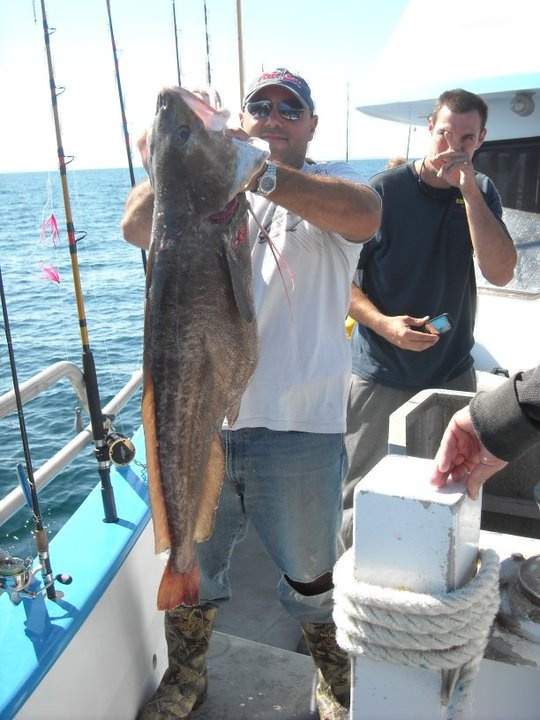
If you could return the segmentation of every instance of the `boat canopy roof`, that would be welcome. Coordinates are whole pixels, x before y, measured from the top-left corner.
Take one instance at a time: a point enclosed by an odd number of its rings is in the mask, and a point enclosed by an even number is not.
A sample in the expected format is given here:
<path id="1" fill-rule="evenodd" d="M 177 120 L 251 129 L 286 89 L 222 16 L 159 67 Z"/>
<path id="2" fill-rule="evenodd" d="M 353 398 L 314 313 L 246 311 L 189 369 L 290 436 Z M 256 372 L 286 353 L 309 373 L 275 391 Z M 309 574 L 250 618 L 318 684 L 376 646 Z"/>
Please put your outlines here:
<path id="1" fill-rule="evenodd" d="M 377 102 L 358 105 L 356 109 L 365 114 L 382 119 L 414 125 L 426 125 L 427 120 L 433 109 L 436 99 L 442 91 L 456 87 L 462 87 L 483 96 L 489 107 L 487 140 L 513 139 L 540 135 L 540 72 L 508 76 L 484 78 L 464 83 L 455 82 L 434 88 L 419 88 L 420 95 L 414 95 L 415 88 L 407 88 L 407 96 L 403 91 L 389 95 L 384 99 L 380 94 Z"/>
<path id="2" fill-rule="evenodd" d="M 358 110 L 374 117 L 415 125 L 425 125 L 437 97 L 446 90 L 460 87 L 480 95 L 489 103 L 489 112 L 487 140 L 540 136 L 540 63 L 538 52 L 538 28 L 540 24 L 540 3 L 536 0 L 512 0 L 511 9 L 505 0 L 456 0 L 441 13 L 436 11 L 428 0 L 409 0 L 403 3 L 403 9 L 395 25 L 389 29 L 387 40 L 367 73 L 359 73 L 355 102 Z M 529 103 L 518 95 L 527 93 L 536 107 L 530 115 L 518 114 L 511 106 L 522 108 Z"/>

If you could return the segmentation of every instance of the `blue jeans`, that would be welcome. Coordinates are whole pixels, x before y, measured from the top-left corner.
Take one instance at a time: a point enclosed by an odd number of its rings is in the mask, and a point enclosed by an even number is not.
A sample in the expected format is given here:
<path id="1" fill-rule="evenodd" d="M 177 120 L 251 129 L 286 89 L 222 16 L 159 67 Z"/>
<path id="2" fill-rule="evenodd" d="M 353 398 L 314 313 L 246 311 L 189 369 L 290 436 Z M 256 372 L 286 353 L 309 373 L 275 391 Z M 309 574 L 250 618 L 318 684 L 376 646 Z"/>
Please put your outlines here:
<path id="1" fill-rule="evenodd" d="M 222 438 L 226 456 L 226 471 L 213 532 L 209 540 L 196 546 L 201 579 L 200 604 L 221 605 L 230 599 L 229 566 L 235 545 L 246 536 L 250 523 L 254 526 L 269 555 L 282 574 L 278 587 L 279 600 L 287 611 L 301 622 L 326 623 L 332 620 L 332 590 L 312 596 L 301 595 L 290 586 L 284 576 L 300 583 L 308 583 L 331 571 L 337 559 L 337 540 L 342 514 L 341 483 L 347 468 L 344 440 L 342 434 L 321 434 L 272 431 L 265 428 L 245 428 L 234 431 L 223 431 Z"/>

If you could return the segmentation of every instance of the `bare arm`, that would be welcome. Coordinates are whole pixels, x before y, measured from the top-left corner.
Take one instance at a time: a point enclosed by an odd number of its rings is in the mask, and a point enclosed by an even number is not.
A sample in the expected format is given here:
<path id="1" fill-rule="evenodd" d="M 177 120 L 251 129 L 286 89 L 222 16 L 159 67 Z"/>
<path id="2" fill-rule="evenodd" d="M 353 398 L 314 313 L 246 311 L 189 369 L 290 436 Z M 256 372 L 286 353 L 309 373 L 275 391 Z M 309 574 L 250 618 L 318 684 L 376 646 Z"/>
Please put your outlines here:
<path id="1" fill-rule="evenodd" d="M 349 315 L 360 324 L 372 330 L 392 344 L 400 348 L 419 352 L 428 349 L 438 342 L 438 336 L 414 330 L 414 326 L 419 326 L 425 323 L 430 317 L 416 318 L 407 315 L 397 316 L 388 316 L 379 311 L 367 296 L 356 284 L 352 282 Z"/>
<path id="2" fill-rule="evenodd" d="M 143 249 L 148 249 L 150 245 L 153 212 L 154 196 L 149 180 L 145 180 L 133 188 L 126 201 L 125 210 L 121 223 L 121 227 L 124 238 L 132 244 Z"/>
<path id="3" fill-rule="evenodd" d="M 283 165 L 277 165 L 277 187 L 271 194 L 272 201 L 290 210 L 323 230 L 340 234 L 351 242 L 365 242 L 373 236 L 379 227 L 381 216 L 381 201 L 379 195 L 369 187 L 340 178 L 307 174 Z M 153 192 L 149 181 L 144 181 L 133 189 L 126 201 L 125 212 L 121 225 L 123 236 L 129 242 L 144 249 L 149 249 L 153 209 Z M 146 158 L 146 134 L 139 140 L 139 148 L 144 161 Z M 254 187 L 259 176 L 259 171 L 248 187 Z M 229 131 L 230 136 L 234 135 L 234 131 Z"/>
<path id="4" fill-rule="evenodd" d="M 379 227 L 381 215 L 381 201 L 379 195 L 369 187 L 340 178 L 308 174 L 284 165 L 277 165 L 277 181 L 276 188 L 269 197 L 274 202 L 284 207 L 325 231 L 338 233 L 352 242 L 365 242 L 373 236 Z"/>
<path id="5" fill-rule="evenodd" d="M 467 406 L 454 414 L 441 440 L 430 479 L 433 484 L 438 487 L 465 479 L 468 492 L 471 497 L 476 498 L 481 485 L 495 473 L 505 467 L 508 461 L 514 460 L 540 442 L 540 365 L 535 368 L 519 373 L 490 391 L 476 394 Z"/>
<path id="6" fill-rule="evenodd" d="M 498 458 L 487 450 L 480 440 L 474 428 L 468 406 L 455 413 L 446 429 L 436 456 L 430 480 L 432 484 L 439 488 L 443 487 L 448 484 L 465 480 L 468 493 L 472 499 L 478 499 L 479 491 L 484 482 L 497 472 L 506 466 L 507 462 Z"/>
<path id="7" fill-rule="evenodd" d="M 482 194 L 475 181 L 473 186 L 466 191 L 462 190 L 474 252 L 477 261 L 483 276 L 492 284 L 498 286 L 504 286 L 512 280 L 517 259 L 517 254 L 511 238 L 501 224 L 488 207 Z"/>
<path id="8" fill-rule="evenodd" d="M 445 133 L 450 149 L 434 157 L 434 165 L 439 168 L 438 176 L 444 178 L 449 184 L 459 188 L 463 197 L 475 256 L 483 276 L 491 283 L 502 287 L 512 280 L 517 258 L 517 254 L 511 238 L 503 226 L 490 210 L 476 182 L 476 173 L 468 155 L 457 147 L 453 142 L 450 133 Z"/>

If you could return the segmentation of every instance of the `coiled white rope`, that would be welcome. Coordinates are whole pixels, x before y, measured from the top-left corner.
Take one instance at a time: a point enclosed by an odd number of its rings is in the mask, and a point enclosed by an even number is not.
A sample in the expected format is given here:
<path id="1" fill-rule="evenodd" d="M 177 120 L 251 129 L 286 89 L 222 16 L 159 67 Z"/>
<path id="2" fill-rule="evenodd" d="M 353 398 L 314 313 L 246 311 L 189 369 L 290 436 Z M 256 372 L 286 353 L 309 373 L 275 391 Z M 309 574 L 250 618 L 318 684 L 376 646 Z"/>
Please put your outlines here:
<path id="1" fill-rule="evenodd" d="M 432 595 L 382 587 L 354 580 L 354 557 L 351 548 L 340 559 L 334 567 L 334 619 L 337 629 L 337 643 L 351 655 L 434 670 L 456 670 L 459 674 L 448 704 L 447 717 L 451 719 L 463 716 L 472 688 L 472 682 L 483 656 L 491 625 L 499 606 L 499 559 L 495 551 L 486 548 L 479 553 L 479 568 L 474 578 L 463 587 L 452 592 Z"/>

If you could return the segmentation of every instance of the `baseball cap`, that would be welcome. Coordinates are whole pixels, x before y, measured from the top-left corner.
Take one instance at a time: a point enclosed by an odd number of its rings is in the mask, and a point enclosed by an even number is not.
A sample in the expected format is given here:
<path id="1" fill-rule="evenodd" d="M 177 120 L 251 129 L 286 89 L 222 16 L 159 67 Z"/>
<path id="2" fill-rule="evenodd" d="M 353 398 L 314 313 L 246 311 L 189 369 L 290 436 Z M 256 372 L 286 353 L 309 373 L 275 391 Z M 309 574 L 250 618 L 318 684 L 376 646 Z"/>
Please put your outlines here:
<path id="1" fill-rule="evenodd" d="M 276 85 L 284 87 L 293 93 L 299 100 L 304 108 L 309 109 L 312 114 L 314 110 L 314 104 L 311 95 L 311 91 L 309 86 L 305 80 L 300 76 L 291 72 L 285 68 L 277 68 L 276 70 L 262 73 L 250 86 L 244 98 L 242 106 L 244 107 L 253 95 L 261 89 L 268 86 Z"/>

